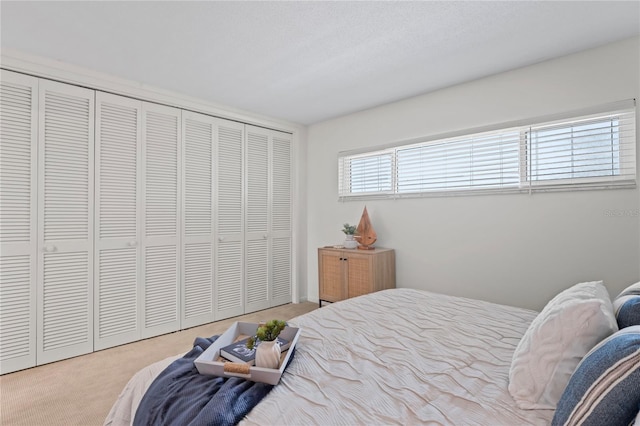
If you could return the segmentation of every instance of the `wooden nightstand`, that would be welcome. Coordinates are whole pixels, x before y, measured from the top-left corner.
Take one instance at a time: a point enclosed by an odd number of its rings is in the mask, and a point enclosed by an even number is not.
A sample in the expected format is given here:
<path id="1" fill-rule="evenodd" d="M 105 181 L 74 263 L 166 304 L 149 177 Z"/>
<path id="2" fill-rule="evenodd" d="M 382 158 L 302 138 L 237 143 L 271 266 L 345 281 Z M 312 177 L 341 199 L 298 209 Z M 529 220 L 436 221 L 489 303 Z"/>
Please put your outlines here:
<path id="1" fill-rule="evenodd" d="M 319 302 L 321 307 L 323 301 L 334 302 L 385 289 L 395 288 L 395 253 L 393 249 L 379 248 L 372 250 L 342 249 L 329 248 L 318 248 L 319 268 Z"/>

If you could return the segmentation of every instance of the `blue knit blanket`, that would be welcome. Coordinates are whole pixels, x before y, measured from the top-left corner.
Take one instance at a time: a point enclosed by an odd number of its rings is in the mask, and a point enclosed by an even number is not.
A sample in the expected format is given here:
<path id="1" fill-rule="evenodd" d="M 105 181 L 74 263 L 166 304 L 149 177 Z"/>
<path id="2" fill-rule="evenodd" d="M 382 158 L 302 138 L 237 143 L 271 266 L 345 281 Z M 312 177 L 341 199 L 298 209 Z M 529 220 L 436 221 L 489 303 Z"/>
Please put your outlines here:
<path id="1" fill-rule="evenodd" d="M 167 425 L 235 425 L 247 414 L 266 396 L 273 386 L 267 384 L 249 381 L 241 378 L 226 378 L 199 374 L 194 364 L 195 359 L 199 356 L 215 341 L 218 336 L 207 338 L 196 338 L 193 348 L 183 357 L 170 364 L 153 382 L 143 397 L 134 417 L 134 426 Z M 290 359 L 294 359 L 292 353 Z"/>

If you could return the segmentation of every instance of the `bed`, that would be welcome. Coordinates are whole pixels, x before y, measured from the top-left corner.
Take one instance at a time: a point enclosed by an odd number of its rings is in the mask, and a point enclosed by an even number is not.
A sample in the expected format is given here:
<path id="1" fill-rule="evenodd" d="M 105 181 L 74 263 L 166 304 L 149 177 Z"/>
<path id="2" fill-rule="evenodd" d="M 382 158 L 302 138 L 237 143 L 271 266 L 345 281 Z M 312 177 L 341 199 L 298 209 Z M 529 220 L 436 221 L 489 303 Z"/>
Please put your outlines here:
<path id="1" fill-rule="evenodd" d="M 329 305 L 290 320 L 291 325 L 303 328 L 294 359 L 283 375 L 279 384 L 240 422 L 244 425 L 359 424 L 548 425 L 554 416 L 554 409 L 520 409 L 508 389 L 512 359 L 521 339 L 539 313 L 531 310 L 411 289 L 392 289 L 378 292 Z M 137 373 L 126 386 L 105 421 L 106 426 L 130 424 L 143 394 L 155 376 L 177 357 L 173 357 L 151 365 Z"/>

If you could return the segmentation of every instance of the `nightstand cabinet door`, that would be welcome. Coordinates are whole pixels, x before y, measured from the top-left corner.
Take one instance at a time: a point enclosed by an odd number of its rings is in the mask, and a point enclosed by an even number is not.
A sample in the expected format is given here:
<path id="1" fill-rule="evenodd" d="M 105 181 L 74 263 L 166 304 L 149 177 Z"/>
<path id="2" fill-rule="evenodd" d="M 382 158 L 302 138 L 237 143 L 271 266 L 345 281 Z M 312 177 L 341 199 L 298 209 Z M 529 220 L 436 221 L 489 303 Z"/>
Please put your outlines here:
<path id="1" fill-rule="evenodd" d="M 368 255 L 359 255 L 358 253 L 348 254 L 346 264 L 347 274 L 347 297 L 349 298 L 367 294 L 375 290 L 373 286 L 374 279 L 373 270 L 373 266 L 375 262 L 375 257 Z"/>
<path id="2" fill-rule="evenodd" d="M 344 258 L 341 252 L 337 250 L 332 251 L 319 249 L 319 279 L 320 283 L 319 292 L 319 296 L 320 300 L 334 302 L 342 300 L 346 298 L 346 289 L 345 270 L 343 267 Z"/>
<path id="3" fill-rule="evenodd" d="M 381 290 L 395 287 L 395 253 L 393 249 L 378 248 L 370 251 L 328 248 L 320 248 L 318 252 L 319 262 L 319 298 L 320 302 L 324 301 L 335 302 Z"/>

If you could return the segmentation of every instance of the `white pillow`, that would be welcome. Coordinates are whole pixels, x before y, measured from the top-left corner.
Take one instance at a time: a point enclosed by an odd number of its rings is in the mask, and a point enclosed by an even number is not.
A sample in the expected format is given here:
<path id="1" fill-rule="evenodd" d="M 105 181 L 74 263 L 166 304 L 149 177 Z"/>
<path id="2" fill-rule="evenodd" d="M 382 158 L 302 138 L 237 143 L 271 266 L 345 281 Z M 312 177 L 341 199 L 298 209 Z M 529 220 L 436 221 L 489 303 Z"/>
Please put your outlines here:
<path id="1" fill-rule="evenodd" d="M 555 409 L 558 402 L 573 372 L 580 361 L 596 344 L 618 330 L 609 295 L 602 281 L 577 284 L 561 292 L 552 299 L 532 322 L 519 343 L 514 353 L 509 374 L 509 391 L 520 409 Z"/>

